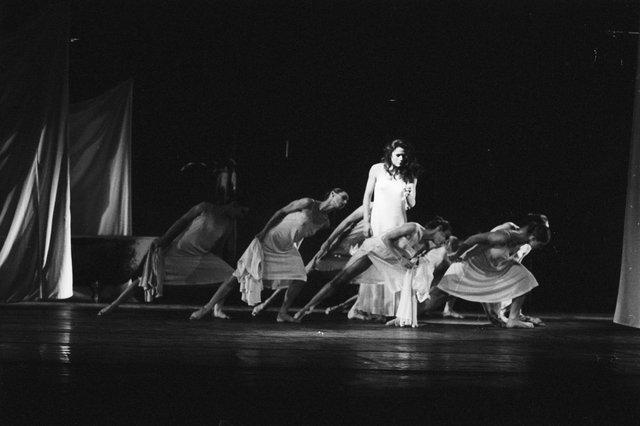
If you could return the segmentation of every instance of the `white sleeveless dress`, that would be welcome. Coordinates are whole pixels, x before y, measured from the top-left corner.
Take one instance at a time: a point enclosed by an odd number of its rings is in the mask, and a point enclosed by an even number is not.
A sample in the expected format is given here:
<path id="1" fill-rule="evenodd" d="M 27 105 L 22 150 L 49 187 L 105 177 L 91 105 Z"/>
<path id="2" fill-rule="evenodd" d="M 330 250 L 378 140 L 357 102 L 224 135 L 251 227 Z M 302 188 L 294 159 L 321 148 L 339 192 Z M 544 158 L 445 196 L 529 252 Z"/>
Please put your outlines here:
<path id="1" fill-rule="evenodd" d="M 399 178 L 395 178 L 385 171 L 383 162 L 373 166 L 379 168 L 374 189 L 374 201 L 371 213 L 371 224 L 372 236 L 379 236 L 392 229 L 407 222 L 406 212 L 407 208 L 405 194 L 406 182 Z M 388 316 L 394 316 L 396 309 L 396 293 L 384 285 L 384 278 L 379 275 L 375 269 L 371 268 L 352 281 L 357 284 L 368 284 L 360 286 L 356 303 L 352 308 L 372 314 Z"/>
<path id="2" fill-rule="evenodd" d="M 261 303 L 261 292 L 264 286 L 274 289 L 287 286 L 290 281 L 295 280 L 307 282 L 307 276 L 305 267 L 298 248 L 303 239 L 312 235 L 329 224 L 328 216 L 318 210 L 318 203 L 316 202 L 311 208 L 291 213 L 286 216 L 276 225 L 267 232 L 262 242 L 254 239 L 238 261 L 236 270 L 232 273 L 239 281 L 243 301 L 250 305 Z"/>

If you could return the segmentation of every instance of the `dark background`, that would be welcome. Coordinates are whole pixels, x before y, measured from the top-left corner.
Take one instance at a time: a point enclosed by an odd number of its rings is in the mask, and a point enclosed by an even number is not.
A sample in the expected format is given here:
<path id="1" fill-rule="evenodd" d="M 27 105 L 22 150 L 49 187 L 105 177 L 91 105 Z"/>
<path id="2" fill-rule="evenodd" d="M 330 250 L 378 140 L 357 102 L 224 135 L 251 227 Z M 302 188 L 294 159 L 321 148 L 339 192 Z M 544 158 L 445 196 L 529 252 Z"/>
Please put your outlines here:
<path id="1" fill-rule="evenodd" d="M 276 209 L 302 196 L 321 198 L 330 187 L 343 187 L 352 195 L 352 204 L 333 218 L 335 224 L 360 203 L 369 167 L 379 160 L 384 143 L 401 136 L 412 142 L 427 173 L 419 181 L 417 206 L 409 212 L 409 220 L 423 222 L 436 213 L 450 220 L 460 238 L 509 220 L 517 222 L 528 211 L 547 213 L 554 237 L 551 244 L 525 261 L 541 283 L 529 303 L 532 308 L 568 312 L 614 312 L 618 285 L 638 35 L 612 34 L 611 30 L 638 31 L 640 4 L 636 1 L 332 1 L 177 1 L 70 1 L 71 37 L 79 39 L 70 44 L 70 86 L 72 103 L 89 99 L 128 79 L 134 79 L 133 144 L 133 222 L 135 235 L 158 235 L 194 203 L 213 194 L 212 187 L 197 186 L 179 170 L 187 161 L 219 162 L 230 156 L 237 160 L 241 201 L 253 210 L 242 225 L 239 243 L 241 250 Z M 1 35 L 11 34 L 62 1 L 13 2 L 4 3 L 0 23 Z M 304 244 L 303 257 L 309 258 L 326 233 Z M 290 142 L 290 157 L 284 158 L 286 140 Z"/>

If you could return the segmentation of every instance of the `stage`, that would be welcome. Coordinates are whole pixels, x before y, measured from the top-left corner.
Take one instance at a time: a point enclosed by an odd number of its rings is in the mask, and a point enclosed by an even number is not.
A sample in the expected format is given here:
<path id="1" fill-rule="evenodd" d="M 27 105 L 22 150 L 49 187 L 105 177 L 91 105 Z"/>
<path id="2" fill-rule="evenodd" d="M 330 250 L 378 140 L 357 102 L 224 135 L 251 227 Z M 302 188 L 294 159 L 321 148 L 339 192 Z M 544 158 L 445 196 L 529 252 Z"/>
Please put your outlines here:
<path id="1" fill-rule="evenodd" d="M 301 324 L 276 324 L 273 310 L 253 319 L 248 309 L 231 309 L 232 320 L 187 321 L 189 306 L 126 306 L 107 317 L 95 317 L 101 305 L 62 303 L 3 304 L 0 308 L 0 418 L 4 424 L 42 423 L 117 424 L 125 423 L 238 425 L 251 424 L 542 424 L 576 423 L 589 424 L 636 423 L 640 412 L 637 398 L 640 393 L 640 331 L 615 325 L 606 316 L 543 316 L 548 326 L 531 330 L 508 330 L 491 327 L 478 313 L 465 320 L 422 319 L 419 329 L 388 328 L 378 324 L 349 321 L 342 315 L 326 316 L 318 311 Z"/>

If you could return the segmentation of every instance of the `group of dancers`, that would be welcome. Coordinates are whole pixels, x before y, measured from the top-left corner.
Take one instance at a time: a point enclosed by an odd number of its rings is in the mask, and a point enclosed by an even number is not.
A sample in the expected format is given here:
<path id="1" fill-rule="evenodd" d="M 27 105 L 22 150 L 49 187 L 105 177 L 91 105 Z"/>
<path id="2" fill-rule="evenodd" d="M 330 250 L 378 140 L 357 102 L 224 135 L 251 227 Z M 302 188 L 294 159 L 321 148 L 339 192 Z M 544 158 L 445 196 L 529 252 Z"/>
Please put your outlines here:
<path id="1" fill-rule="evenodd" d="M 218 256 L 228 241 L 233 222 L 247 214 L 247 209 L 234 202 L 219 206 L 208 203 L 198 204 L 182 217 L 160 238 L 153 242 L 135 279 L 130 280 L 122 294 L 110 305 L 100 311 L 99 316 L 108 313 L 124 301 L 135 288 L 143 287 L 146 301 L 162 295 L 164 285 L 222 283 L 208 302 L 189 316 L 193 321 L 207 317 L 228 318 L 224 310 L 224 301 L 231 290 L 238 286 L 243 301 L 254 307 L 252 314 L 258 315 L 277 294 L 284 292 L 284 297 L 275 320 L 279 322 L 299 322 L 340 286 L 350 283 L 359 284 L 359 291 L 348 313 L 349 318 L 365 320 L 391 318 L 386 324 L 400 326 L 418 326 L 418 314 L 444 307 L 444 316 L 460 317 L 452 308 L 455 298 L 481 303 L 490 321 L 496 325 L 509 328 L 529 328 L 543 324 L 540 319 L 523 315 L 521 308 L 526 295 L 539 284 L 520 261 L 527 253 L 548 243 L 551 237 L 547 216 L 529 213 L 519 225 L 509 222 L 461 241 L 452 235 L 452 227 L 447 220 L 437 217 L 423 225 L 407 221 L 406 211 L 415 206 L 420 167 L 409 144 L 399 138 L 386 145 L 382 161 L 370 167 L 362 204 L 337 226 L 306 266 L 298 250 L 299 243 L 330 226 L 328 213 L 344 208 L 349 200 L 347 192 L 340 188 L 331 189 L 323 201 L 307 198 L 295 200 L 275 212 L 245 250 L 234 269 Z M 312 270 L 334 276 L 294 315 L 290 315 L 291 308 Z M 264 303 L 261 296 L 264 287 L 275 291 Z"/>

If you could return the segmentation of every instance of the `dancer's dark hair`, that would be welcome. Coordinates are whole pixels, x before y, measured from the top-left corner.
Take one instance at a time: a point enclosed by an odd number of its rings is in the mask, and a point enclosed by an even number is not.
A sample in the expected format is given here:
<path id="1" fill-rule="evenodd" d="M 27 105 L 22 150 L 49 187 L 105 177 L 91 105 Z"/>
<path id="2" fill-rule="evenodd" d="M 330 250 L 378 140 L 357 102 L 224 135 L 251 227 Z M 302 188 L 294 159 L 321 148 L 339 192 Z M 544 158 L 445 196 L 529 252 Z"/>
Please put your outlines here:
<path id="1" fill-rule="evenodd" d="M 433 219 L 426 223 L 425 227 L 432 230 L 437 228 L 437 227 L 441 226 L 441 230 L 444 232 L 452 232 L 452 228 L 449 222 L 441 217 L 437 216 L 433 218 Z"/>
<path id="2" fill-rule="evenodd" d="M 328 198 L 331 193 L 333 192 L 337 194 L 341 194 L 342 193 L 346 195 L 347 196 L 347 200 L 349 199 L 349 195 L 346 190 L 337 187 L 330 190 L 325 194 L 324 199 Z"/>
<path id="3" fill-rule="evenodd" d="M 419 164 L 414 155 L 414 150 L 411 144 L 401 139 L 396 139 L 386 145 L 385 146 L 383 156 L 380 161 L 384 163 L 384 167 L 387 172 L 391 174 L 392 163 L 391 158 L 393 151 L 397 148 L 403 148 L 405 152 L 405 160 L 403 164 L 396 172 L 405 182 L 412 182 L 414 179 L 419 177 L 423 170 L 422 166 Z"/>
<path id="4" fill-rule="evenodd" d="M 546 215 L 533 213 L 528 213 L 525 217 L 521 222 L 520 227 L 527 227 L 529 233 L 535 237 L 540 243 L 545 244 L 549 242 L 551 238 L 551 233 L 548 219 Z"/>

